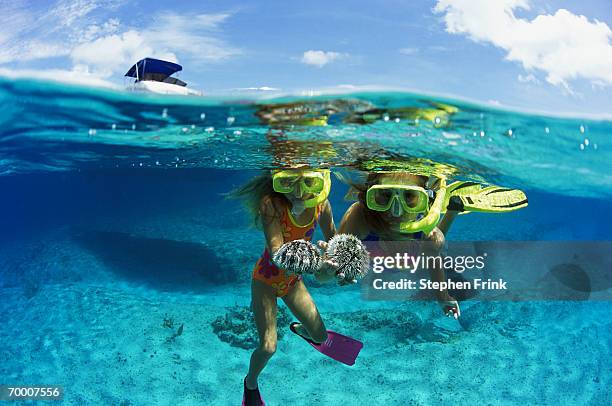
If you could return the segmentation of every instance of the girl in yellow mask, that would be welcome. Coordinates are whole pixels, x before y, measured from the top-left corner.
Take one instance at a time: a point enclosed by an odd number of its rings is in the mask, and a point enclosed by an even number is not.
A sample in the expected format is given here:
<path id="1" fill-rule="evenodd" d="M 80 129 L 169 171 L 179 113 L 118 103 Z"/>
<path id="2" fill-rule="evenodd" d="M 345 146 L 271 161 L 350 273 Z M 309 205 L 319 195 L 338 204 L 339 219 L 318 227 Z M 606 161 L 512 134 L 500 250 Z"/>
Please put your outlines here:
<path id="1" fill-rule="evenodd" d="M 353 234 L 363 241 L 383 241 L 416 240 L 427 241 L 431 243 L 426 245 L 429 255 L 437 255 L 444 246 L 446 234 L 458 212 L 447 211 L 442 220 L 438 223 L 439 213 L 430 213 L 430 209 L 441 204 L 443 200 L 442 196 L 434 198 L 434 191 L 444 180 L 439 180 L 436 186 L 426 177 L 403 172 L 371 172 L 364 184 L 349 183 L 357 197 L 357 202 L 352 205 L 344 215 L 339 228 L 339 233 Z M 458 302 L 445 291 L 437 291 L 437 299 L 445 315 L 457 318 L 461 315 Z M 434 268 L 431 272 L 431 279 L 435 281 L 445 281 L 444 270 Z"/>
<path id="2" fill-rule="evenodd" d="M 252 307 L 259 336 L 259 345 L 252 355 L 248 373 L 244 382 L 244 396 L 243 405 L 262 405 L 263 401 L 258 388 L 258 376 L 276 350 L 277 338 L 277 298 L 282 298 L 287 306 L 300 322 L 300 334 L 309 336 L 312 341 L 319 343 L 323 342 L 328 338 L 325 326 L 314 302 L 302 280 L 301 275 L 289 274 L 272 261 L 274 254 L 286 242 L 302 239 L 310 242 L 318 223 L 326 240 L 334 236 L 336 230 L 333 220 L 331 207 L 327 199 L 331 186 L 329 170 L 294 169 L 269 172 L 257 178 L 230 194 L 233 197 L 242 198 L 258 226 L 263 229 L 266 243 L 264 251 L 253 269 L 252 276 Z M 314 275 L 322 282 L 334 279 L 331 273 L 322 272 Z"/>

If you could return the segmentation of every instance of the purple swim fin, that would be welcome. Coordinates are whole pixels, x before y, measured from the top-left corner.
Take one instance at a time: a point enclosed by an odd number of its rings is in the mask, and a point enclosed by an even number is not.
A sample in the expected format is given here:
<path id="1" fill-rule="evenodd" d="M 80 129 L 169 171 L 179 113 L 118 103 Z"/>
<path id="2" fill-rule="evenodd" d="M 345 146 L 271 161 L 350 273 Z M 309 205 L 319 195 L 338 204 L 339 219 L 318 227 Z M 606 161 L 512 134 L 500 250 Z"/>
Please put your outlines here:
<path id="1" fill-rule="evenodd" d="M 296 326 L 302 323 L 293 322 L 290 326 L 291 331 L 309 343 L 315 349 L 325 355 L 335 360 L 350 366 L 354 365 L 357 357 L 363 347 L 363 343 L 353 338 L 331 331 L 327 331 L 328 338 L 325 342 L 318 344 L 309 339 L 304 337 L 297 332 Z"/>

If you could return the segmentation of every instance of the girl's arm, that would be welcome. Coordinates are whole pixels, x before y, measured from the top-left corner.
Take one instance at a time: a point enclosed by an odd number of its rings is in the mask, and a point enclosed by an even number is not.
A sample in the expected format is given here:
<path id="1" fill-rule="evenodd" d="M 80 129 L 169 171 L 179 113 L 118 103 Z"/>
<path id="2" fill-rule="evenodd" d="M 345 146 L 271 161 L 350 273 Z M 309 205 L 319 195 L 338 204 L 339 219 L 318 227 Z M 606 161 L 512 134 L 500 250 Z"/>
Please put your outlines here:
<path id="1" fill-rule="evenodd" d="M 458 211 L 454 211 L 448 210 L 444 215 L 442 219 L 438 225 L 438 229 L 446 236 L 451 227 L 452 224 L 455 219 L 459 213 Z"/>
<path id="2" fill-rule="evenodd" d="M 369 231 L 369 227 L 368 227 L 364 217 L 363 208 L 360 202 L 357 202 L 351 205 L 342 218 L 339 229 L 339 233 L 356 235 L 360 240 L 366 237 Z"/>
<path id="3" fill-rule="evenodd" d="M 461 315 L 458 302 L 449 294 L 447 290 L 436 290 L 436 298 L 445 315 L 457 318 Z M 428 256 L 435 256 L 439 255 L 445 244 L 445 236 L 439 228 L 435 228 L 424 240 L 428 241 L 425 251 Z M 446 280 L 446 274 L 443 268 L 435 266 L 429 270 L 430 274 L 430 279 L 435 282 L 442 282 Z"/>
<path id="4" fill-rule="evenodd" d="M 343 233 L 352 234 L 361 239 L 366 236 L 368 231 L 365 224 L 359 203 L 354 203 L 347 211 L 344 215 L 340 226 L 339 233 Z M 323 283 L 328 282 L 337 278 L 336 276 L 337 266 L 327 264 L 323 266 L 322 270 L 315 275 L 318 281 Z M 319 242 L 319 246 L 324 249 L 326 249 L 326 242 Z"/>
<path id="5" fill-rule="evenodd" d="M 334 222 L 330 203 L 327 200 L 321 214 L 320 221 L 320 225 L 326 241 L 333 237 L 336 233 L 335 223 Z M 335 278 L 335 268 L 329 266 L 327 267 L 324 265 L 321 272 L 316 273 L 315 277 L 318 281 L 322 283 L 326 283 Z M 322 249 L 326 249 L 326 243 L 319 240 L 319 245 Z"/>
<path id="6" fill-rule="evenodd" d="M 326 241 L 329 241 L 336 233 L 336 229 L 333 217 L 331 205 L 327 199 L 322 210 L 320 218 L 320 222 L 321 230 L 324 236 Z"/>
<path id="7" fill-rule="evenodd" d="M 278 213 L 282 210 L 278 207 L 278 203 L 275 203 L 271 197 L 267 196 L 262 199 L 260 206 L 260 214 L 267 246 L 270 253 L 272 256 L 281 247 L 284 242 L 283 234 L 279 216 Z"/>

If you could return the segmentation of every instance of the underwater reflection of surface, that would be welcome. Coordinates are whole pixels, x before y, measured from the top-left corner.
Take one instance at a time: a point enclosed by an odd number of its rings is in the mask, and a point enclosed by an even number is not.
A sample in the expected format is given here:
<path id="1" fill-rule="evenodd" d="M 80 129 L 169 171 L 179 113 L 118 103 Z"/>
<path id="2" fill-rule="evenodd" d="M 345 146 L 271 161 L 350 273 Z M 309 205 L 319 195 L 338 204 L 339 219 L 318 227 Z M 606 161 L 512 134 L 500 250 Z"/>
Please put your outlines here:
<path id="1" fill-rule="evenodd" d="M 100 259 L 113 271 L 124 279 L 138 283 L 143 283 L 153 288 L 164 291 L 185 291 L 194 292 L 201 288 L 230 283 L 232 271 L 224 268 L 223 263 L 218 259 L 213 250 L 202 244 L 198 243 L 136 236 L 126 233 L 88 230 L 81 232 L 76 236 L 76 240 Z"/>

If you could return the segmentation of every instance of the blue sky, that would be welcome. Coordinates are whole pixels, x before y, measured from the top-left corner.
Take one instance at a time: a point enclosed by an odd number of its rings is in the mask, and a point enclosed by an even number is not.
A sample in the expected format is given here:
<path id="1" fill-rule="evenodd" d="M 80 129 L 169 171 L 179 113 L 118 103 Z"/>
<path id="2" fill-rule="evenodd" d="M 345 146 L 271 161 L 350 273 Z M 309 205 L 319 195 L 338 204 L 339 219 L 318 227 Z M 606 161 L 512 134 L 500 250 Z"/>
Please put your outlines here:
<path id="1" fill-rule="evenodd" d="M 275 1 L 246 2 L 232 1 L 180 1 L 166 2 L 110 0 L 0 1 L 0 12 L 9 19 L 0 26 L 0 74 L 52 77 L 98 84 L 123 84 L 122 76 L 132 63 L 145 55 L 179 61 L 185 68 L 180 77 L 195 88 L 210 92 L 253 87 L 273 87 L 286 92 L 339 86 L 380 86 L 459 96 L 483 102 L 540 111 L 606 114 L 612 113 L 612 3 L 608 0 L 567 1 L 513 0 L 352 1 L 340 2 L 321 1 L 299 2 Z"/>

